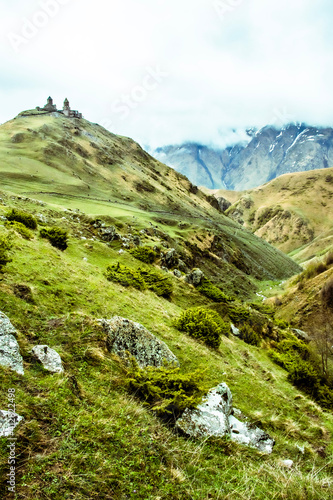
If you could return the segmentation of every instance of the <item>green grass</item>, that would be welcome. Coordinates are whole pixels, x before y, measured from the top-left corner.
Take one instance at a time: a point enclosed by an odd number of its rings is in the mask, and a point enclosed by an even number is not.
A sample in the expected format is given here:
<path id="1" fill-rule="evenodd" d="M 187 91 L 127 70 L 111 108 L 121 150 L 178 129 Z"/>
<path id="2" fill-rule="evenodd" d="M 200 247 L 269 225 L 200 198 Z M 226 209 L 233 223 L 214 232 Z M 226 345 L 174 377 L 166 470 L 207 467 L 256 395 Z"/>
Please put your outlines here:
<path id="1" fill-rule="evenodd" d="M 38 237 L 37 231 L 33 241 L 16 238 L 12 262 L 8 264 L 0 282 L 0 310 L 7 314 L 19 331 L 18 339 L 25 362 L 25 376 L 19 376 L 6 369 L 0 369 L 1 393 L 1 408 L 6 408 L 6 392 L 9 387 L 15 387 L 17 392 L 17 410 L 26 420 L 17 430 L 18 475 L 17 498 L 109 498 L 113 500 L 129 498 L 150 499 L 240 499 L 247 498 L 328 499 L 330 495 L 332 465 L 329 457 L 333 450 L 330 439 L 333 426 L 333 418 L 287 382 L 287 373 L 268 358 L 266 351 L 249 345 L 233 337 L 223 337 L 219 349 L 215 351 L 180 332 L 173 325 L 182 310 L 190 306 L 210 304 L 209 300 L 181 281 L 173 277 L 174 289 L 172 301 L 166 300 L 147 290 L 142 292 L 107 281 L 103 273 L 107 266 L 120 261 L 136 270 L 143 265 L 127 252 L 120 256 L 117 250 L 99 241 L 81 240 L 71 235 L 67 249 L 62 253 Z M 200 369 L 206 371 L 201 382 L 206 391 L 224 380 L 232 390 L 235 405 L 277 440 L 273 455 L 267 456 L 224 439 L 193 441 L 176 434 L 125 390 L 122 370 L 116 359 L 107 351 L 105 337 L 94 318 L 109 318 L 116 314 L 140 322 L 166 343 L 179 359 L 184 374 Z M 63 359 L 65 370 L 63 375 L 50 375 L 31 361 L 29 353 L 33 345 L 45 343 L 57 350 Z M 25 284 L 32 289 L 33 304 L 14 295 L 14 284 Z M 6 470 L 6 439 L 1 439 L 0 452 L 3 474 Z M 286 458 L 296 461 L 294 471 L 288 471 L 279 463 Z M 322 445 L 326 450 L 326 459 L 315 453 Z M 67 219 L 63 226 L 77 227 Z M 297 447 L 304 446 L 304 455 Z"/>
<path id="2" fill-rule="evenodd" d="M 0 216 L 13 207 L 32 213 L 40 223 L 31 240 L 15 235 L 11 259 L 0 276 L 0 310 L 7 314 L 18 331 L 18 339 L 25 366 L 25 376 L 19 376 L 8 369 L 0 368 L 0 409 L 7 409 L 7 388 L 16 388 L 17 411 L 25 420 L 17 430 L 17 499 L 40 500 L 75 499 L 209 500 L 329 499 L 332 487 L 332 446 L 333 418 L 288 382 L 286 372 L 269 358 L 267 349 L 249 345 L 234 337 L 222 336 L 220 345 L 213 349 L 177 330 L 175 323 L 182 311 L 192 307 L 203 307 L 227 314 L 228 304 L 215 304 L 181 279 L 165 274 L 172 283 L 173 293 L 167 300 L 150 290 L 138 290 L 108 281 L 105 276 L 106 267 L 119 263 L 134 270 L 145 267 L 126 250 L 120 255 L 121 242 L 104 243 L 90 221 L 97 216 L 107 224 L 116 225 L 122 234 L 140 234 L 143 245 L 172 247 L 194 267 L 199 266 L 213 283 L 230 296 L 252 297 L 264 277 L 273 281 L 297 271 L 297 267 L 283 255 L 210 208 L 203 199 L 188 192 L 188 181 L 166 167 L 147 159 L 132 141 L 108 134 L 90 123 L 83 127 L 102 141 L 110 156 L 118 154 L 114 164 L 86 166 L 76 151 L 70 161 L 58 153 L 46 164 L 42 150 L 43 144 L 58 144 L 64 137 L 61 123 L 49 117 L 21 118 L 0 128 L 0 149 L 2 188 L 9 190 L 0 194 Z M 140 323 L 166 343 L 179 360 L 183 377 L 197 370 L 205 372 L 200 382 L 205 391 L 225 381 L 233 393 L 234 405 L 277 440 L 273 454 L 268 456 L 225 439 L 192 440 L 178 434 L 142 404 L 139 398 L 127 391 L 123 369 L 116 358 L 108 352 L 105 334 L 95 319 L 118 315 Z M 30 350 L 36 344 L 47 344 L 61 354 L 65 370 L 62 375 L 51 375 L 31 361 Z M 55 225 L 69 232 L 68 248 L 62 252 L 38 236 L 40 228 Z M 141 208 L 147 194 L 131 190 L 138 173 L 155 186 L 157 192 L 149 195 L 150 209 Z M 27 142 L 11 143 L 13 132 L 27 133 L 28 127 L 45 136 L 45 142 L 35 139 Z M 159 200 L 159 182 L 149 177 L 159 171 L 164 182 L 176 187 Z M 0 440 L 1 478 L 7 473 L 7 439 Z M 83 133 L 68 148 L 89 148 L 89 141 Z M 280 464 L 283 459 L 294 459 L 294 469 L 289 471 Z M 22 284 L 31 292 L 24 299 L 16 292 Z M 211 247 L 215 235 L 223 242 L 218 249 Z M 1 482 L 0 496 L 6 498 L 5 484 Z M 8 234 L 4 225 L 0 220 L 0 234 Z M 224 250 L 233 262 L 224 261 Z M 73 138 L 74 130 L 66 130 Z"/>

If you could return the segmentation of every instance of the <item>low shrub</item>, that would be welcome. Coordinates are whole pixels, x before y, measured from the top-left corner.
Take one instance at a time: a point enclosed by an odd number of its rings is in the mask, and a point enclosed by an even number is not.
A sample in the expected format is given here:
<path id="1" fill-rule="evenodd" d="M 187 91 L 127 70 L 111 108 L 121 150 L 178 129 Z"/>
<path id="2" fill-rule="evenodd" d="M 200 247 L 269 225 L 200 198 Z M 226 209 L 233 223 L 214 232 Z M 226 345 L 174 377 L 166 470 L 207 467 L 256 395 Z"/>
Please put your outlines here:
<path id="1" fill-rule="evenodd" d="M 230 319 L 232 322 L 237 324 L 246 322 L 249 318 L 250 317 L 250 313 L 249 309 L 239 304 L 231 304 L 228 309 L 228 315 Z"/>
<path id="2" fill-rule="evenodd" d="M 140 272 L 141 276 L 144 280 L 149 290 L 153 291 L 156 295 L 161 296 L 167 298 L 171 296 L 173 289 L 172 281 L 170 277 L 158 271 L 152 270 L 143 270 L 139 269 L 138 272 Z"/>
<path id="3" fill-rule="evenodd" d="M 326 271 L 327 267 L 324 262 L 314 262 L 310 264 L 309 264 L 306 269 L 302 272 L 300 276 L 305 278 L 306 279 L 310 279 Z"/>
<path id="4" fill-rule="evenodd" d="M 40 230 L 40 236 L 49 240 L 52 246 L 53 246 L 63 251 L 68 247 L 68 233 L 67 231 L 57 227 L 53 227 L 55 228 L 44 228 Z"/>
<path id="5" fill-rule="evenodd" d="M 242 340 L 248 344 L 256 346 L 259 346 L 261 342 L 261 338 L 260 337 L 253 329 L 250 325 L 246 324 L 245 324 L 239 329 L 240 333 L 239 336 Z"/>
<path id="6" fill-rule="evenodd" d="M 150 247 L 146 246 L 141 246 L 143 247 L 137 247 L 131 250 L 130 249 L 131 256 L 132 255 L 137 259 L 145 263 L 150 264 L 151 264 L 156 260 L 157 256 L 156 252 Z"/>
<path id="7" fill-rule="evenodd" d="M 106 276 L 109 281 L 117 282 L 126 287 L 131 286 L 137 289 L 142 290 L 146 290 L 147 286 L 145 281 L 139 272 L 129 268 L 127 266 L 123 265 L 118 262 L 118 263 L 114 265 L 108 266 L 106 272 Z"/>
<path id="8" fill-rule="evenodd" d="M 124 286 L 132 286 L 137 289 L 142 290 L 148 289 L 160 296 L 167 298 L 172 294 L 173 289 L 170 277 L 154 270 L 145 270 L 139 269 L 136 271 L 126 266 L 117 263 L 116 265 L 109 266 L 106 272 L 106 276 L 109 281 L 117 282 Z"/>
<path id="9" fill-rule="evenodd" d="M 333 408 L 333 392 L 332 388 L 328 386 L 316 367 L 311 361 L 309 348 L 305 343 L 297 339 L 288 338 L 278 343 L 275 342 L 271 344 L 273 348 L 269 353 L 270 358 L 277 364 L 283 368 L 288 372 L 288 379 L 292 384 L 301 389 L 308 394 L 322 406 L 326 408 Z"/>
<path id="10" fill-rule="evenodd" d="M 216 286 L 211 283 L 210 280 L 205 277 L 203 277 L 200 284 L 196 288 L 199 292 L 208 298 L 209 298 L 215 302 L 227 302 L 231 300 L 232 299 L 225 294 Z"/>
<path id="11" fill-rule="evenodd" d="M 37 221 L 34 216 L 21 210 L 20 210 L 13 208 L 11 211 L 6 214 L 6 217 L 8 221 L 15 221 L 21 223 L 26 227 L 33 230 L 37 229 Z"/>
<path id="12" fill-rule="evenodd" d="M 331 266 L 333 263 L 333 251 L 331 251 L 326 255 L 325 262 L 326 266 Z"/>
<path id="13" fill-rule="evenodd" d="M 157 416 L 171 420 L 175 420 L 180 417 L 183 412 L 186 408 L 194 408 L 200 403 L 205 392 L 200 384 L 204 373 L 200 370 L 185 374 L 180 373 L 180 368 L 172 366 L 167 366 L 159 368 L 153 367 L 148 367 L 141 369 L 132 357 L 130 365 L 122 365 L 124 373 L 124 384 L 126 389 L 142 400 L 144 405 L 149 407 Z"/>
<path id="14" fill-rule="evenodd" d="M 316 395 L 318 387 L 320 384 L 320 380 L 319 375 L 310 363 L 301 359 L 295 359 L 288 367 L 288 380 L 292 382 L 295 386 L 305 390 L 307 392 L 314 396 Z"/>
<path id="15" fill-rule="evenodd" d="M 331 279 L 327 282 L 326 282 L 322 289 L 320 294 L 323 305 L 328 308 L 333 309 L 333 279 Z"/>
<path id="16" fill-rule="evenodd" d="M 7 264 L 12 261 L 12 259 L 9 255 L 10 250 L 12 250 L 13 244 L 11 239 L 10 236 L 6 235 L 0 235 L 0 272 L 3 272 L 3 269 L 6 265 Z"/>
<path id="17" fill-rule="evenodd" d="M 26 240 L 30 240 L 33 239 L 33 234 L 25 225 L 20 222 L 14 221 L 6 221 L 4 226 L 8 229 L 12 229 Z"/>
<path id="18" fill-rule="evenodd" d="M 229 336 L 230 327 L 225 323 L 217 312 L 201 307 L 197 308 L 194 308 L 183 311 L 176 323 L 176 327 L 181 331 L 185 332 L 191 336 L 206 343 L 209 347 L 217 348 L 219 347 L 221 335 Z"/>

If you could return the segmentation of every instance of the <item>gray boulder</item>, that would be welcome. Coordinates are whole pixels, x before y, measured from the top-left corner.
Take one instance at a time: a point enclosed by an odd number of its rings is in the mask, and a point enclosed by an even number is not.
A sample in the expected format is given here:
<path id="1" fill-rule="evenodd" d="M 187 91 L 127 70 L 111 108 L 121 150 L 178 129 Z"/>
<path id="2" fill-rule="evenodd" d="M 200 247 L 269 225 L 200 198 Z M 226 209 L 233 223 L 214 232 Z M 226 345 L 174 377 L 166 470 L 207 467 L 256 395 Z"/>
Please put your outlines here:
<path id="1" fill-rule="evenodd" d="M 165 266 L 169 269 L 174 267 L 178 265 L 178 256 L 176 250 L 173 248 L 161 256 L 163 262 Z"/>
<path id="2" fill-rule="evenodd" d="M 164 342 L 160 340 L 148 331 L 145 327 L 140 324 L 118 316 L 116 316 L 109 320 L 101 319 L 99 321 L 108 336 L 108 349 L 113 352 L 123 359 L 128 359 L 128 355 L 133 356 L 140 367 L 150 366 L 161 367 L 165 363 L 179 366 L 179 362 L 177 358 L 171 351 Z"/>
<path id="3" fill-rule="evenodd" d="M 50 372 L 55 373 L 62 373 L 64 370 L 62 365 L 62 361 L 60 356 L 57 352 L 46 345 L 38 345 L 33 348 L 31 352 L 32 356 L 42 364 L 44 368 Z"/>
<path id="4" fill-rule="evenodd" d="M 202 278 L 203 280 L 204 274 L 199 268 L 195 268 L 187 275 L 186 276 L 185 280 L 186 282 L 195 286 L 196 286 L 200 285 Z"/>
<path id="5" fill-rule="evenodd" d="M 181 272 L 177 269 L 176 268 L 173 272 L 173 273 L 177 278 L 181 278 L 182 276 Z"/>
<path id="6" fill-rule="evenodd" d="M 217 197 L 217 200 L 220 211 L 225 212 L 231 205 L 231 203 L 229 201 L 222 197 Z"/>
<path id="7" fill-rule="evenodd" d="M 15 413 L 16 412 L 4 411 L 0 410 L 0 437 L 7 437 L 12 435 L 15 428 L 24 418 Z"/>
<path id="8" fill-rule="evenodd" d="M 225 435 L 229 435 L 231 439 L 245 445 L 252 446 L 265 453 L 271 453 L 275 442 L 270 436 L 260 429 L 248 423 L 245 423 L 239 420 L 233 415 L 232 396 L 231 391 L 224 382 L 215 388 L 211 389 L 201 403 L 196 409 L 192 410 L 187 409 L 176 423 L 176 427 L 188 435 L 196 438 L 212 436 L 221 437 Z M 237 411 L 237 416 L 242 417 L 241 412 Z"/>
<path id="9" fill-rule="evenodd" d="M 13 370 L 22 375 L 24 374 L 23 363 L 23 359 L 20 353 L 19 346 L 15 337 L 17 334 L 16 330 L 11 323 L 8 317 L 0 311 L 0 366 L 5 366 L 9 367 Z"/>

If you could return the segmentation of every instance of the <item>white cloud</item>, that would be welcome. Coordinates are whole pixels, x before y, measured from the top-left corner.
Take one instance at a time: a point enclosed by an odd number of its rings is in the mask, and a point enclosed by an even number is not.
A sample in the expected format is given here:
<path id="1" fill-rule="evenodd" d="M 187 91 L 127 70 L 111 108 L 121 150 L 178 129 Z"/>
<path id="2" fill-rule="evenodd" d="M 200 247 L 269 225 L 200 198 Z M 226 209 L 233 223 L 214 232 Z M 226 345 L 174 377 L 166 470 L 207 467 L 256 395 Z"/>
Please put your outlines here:
<path id="1" fill-rule="evenodd" d="M 132 137 L 142 143 L 155 146 L 191 140 L 206 143 L 224 144 L 235 136 L 231 129 L 239 131 L 251 126 L 260 127 L 275 120 L 276 114 L 319 125 L 332 125 L 333 107 L 331 96 L 333 77 L 331 58 L 332 38 L 330 30 L 333 14 L 333 9 L 328 0 L 300 0 L 272 2 L 265 0 L 221 0 L 234 7 L 221 19 L 214 7 L 214 0 L 110 0 L 43 0 L 26 2 L 22 0 L 3 5 L 0 26 L 2 41 L 0 51 L 1 68 L 5 68 L 0 78 L 0 95 L 1 99 L 0 122 L 10 119 L 21 110 L 43 104 L 50 93 L 59 107 L 66 95 L 74 108 L 79 109 L 92 121 L 109 123 L 113 132 Z M 34 23 L 45 4 L 59 7 L 26 43 L 20 44 L 18 52 L 13 49 L 8 38 L 11 33 L 20 35 L 28 22 Z M 148 76 L 153 70 L 168 75 L 154 80 Z"/>

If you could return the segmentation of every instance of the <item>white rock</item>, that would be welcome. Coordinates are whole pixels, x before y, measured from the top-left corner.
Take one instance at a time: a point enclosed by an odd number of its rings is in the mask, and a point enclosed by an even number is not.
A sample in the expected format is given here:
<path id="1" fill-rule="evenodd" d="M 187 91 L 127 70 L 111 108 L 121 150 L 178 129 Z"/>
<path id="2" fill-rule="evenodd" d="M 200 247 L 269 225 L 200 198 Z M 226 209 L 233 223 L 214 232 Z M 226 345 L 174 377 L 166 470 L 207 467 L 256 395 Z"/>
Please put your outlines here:
<path id="1" fill-rule="evenodd" d="M 11 323 L 8 317 L 0 311 L 0 366 L 5 366 L 9 367 L 13 370 L 22 375 L 24 374 L 23 363 L 23 359 L 20 353 L 19 346 L 15 337 L 17 334 L 16 330 Z"/>
<path id="2" fill-rule="evenodd" d="M 186 409 L 181 418 L 177 420 L 176 427 L 188 435 L 196 438 L 201 437 L 215 436 L 220 437 L 225 435 L 229 435 L 231 439 L 239 443 L 257 448 L 260 452 L 271 453 L 275 442 L 270 436 L 260 429 L 247 423 L 242 422 L 232 415 L 233 411 L 231 391 L 225 383 L 223 383 L 208 392 L 207 396 L 203 398 L 202 402 L 195 410 Z M 238 409 L 237 415 L 241 417 L 241 413 Z"/>
<path id="3" fill-rule="evenodd" d="M 16 412 L 4 411 L 0 410 L 0 437 L 7 437 L 12 435 L 15 428 L 24 418 L 15 413 Z"/>
<path id="4" fill-rule="evenodd" d="M 42 363 L 44 368 L 49 371 L 53 373 L 62 373 L 64 370 L 62 365 L 62 361 L 60 356 L 57 352 L 46 345 L 38 345 L 33 348 L 31 352 L 32 356 L 36 358 L 40 362 Z"/>
<path id="5" fill-rule="evenodd" d="M 283 460 L 281 463 L 284 467 L 291 468 L 293 467 L 294 462 L 291 460 Z"/>
<path id="6" fill-rule="evenodd" d="M 231 323 L 231 328 L 233 335 L 238 336 L 239 336 L 240 332 L 240 331 L 236 326 Z"/>
<path id="7" fill-rule="evenodd" d="M 203 398 L 203 402 L 196 409 L 192 410 L 186 409 L 181 418 L 176 421 L 176 426 L 187 434 L 193 437 L 203 437 L 208 435 L 221 436 L 230 433 L 229 417 L 232 410 L 232 395 L 230 390 L 226 384 L 223 383 L 209 391 L 206 397 Z"/>

